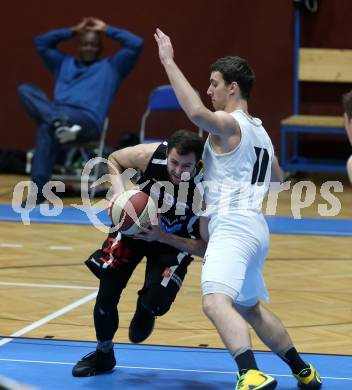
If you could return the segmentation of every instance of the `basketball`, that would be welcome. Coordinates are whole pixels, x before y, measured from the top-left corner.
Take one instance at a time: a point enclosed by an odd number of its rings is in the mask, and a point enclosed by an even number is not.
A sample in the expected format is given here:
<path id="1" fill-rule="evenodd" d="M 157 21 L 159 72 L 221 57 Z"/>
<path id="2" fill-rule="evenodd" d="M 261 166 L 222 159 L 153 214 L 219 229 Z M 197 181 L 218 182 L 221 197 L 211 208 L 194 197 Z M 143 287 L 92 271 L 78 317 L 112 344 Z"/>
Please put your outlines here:
<path id="1" fill-rule="evenodd" d="M 150 226 L 153 221 L 157 221 L 157 209 L 155 204 L 151 197 L 150 197 L 144 192 L 137 190 L 128 190 L 122 194 L 116 199 L 111 207 L 111 216 L 112 222 L 118 229 L 122 233 L 126 235 L 131 235 L 142 232 L 142 228 Z"/>

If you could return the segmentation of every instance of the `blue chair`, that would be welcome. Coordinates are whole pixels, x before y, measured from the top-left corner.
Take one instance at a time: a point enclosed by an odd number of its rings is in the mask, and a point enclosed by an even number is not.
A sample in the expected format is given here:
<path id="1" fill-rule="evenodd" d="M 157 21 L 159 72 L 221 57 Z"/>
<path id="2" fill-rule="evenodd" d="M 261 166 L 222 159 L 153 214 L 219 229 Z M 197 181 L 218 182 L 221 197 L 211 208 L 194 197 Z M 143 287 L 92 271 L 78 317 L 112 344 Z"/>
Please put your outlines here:
<path id="1" fill-rule="evenodd" d="M 153 89 L 149 96 L 148 104 L 147 108 L 142 117 L 140 131 L 139 135 L 140 143 L 153 142 L 158 142 L 159 140 L 145 138 L 146 124 L 147 119 L 149 115 L 153 112 L 172 111 L 183 111 L 178 101 L 174 91 L 171 85 L 163 85 L 157 87 Z M 201 137 L 203 134 L 203 130 L 199 128 L 198 132 Z"/>

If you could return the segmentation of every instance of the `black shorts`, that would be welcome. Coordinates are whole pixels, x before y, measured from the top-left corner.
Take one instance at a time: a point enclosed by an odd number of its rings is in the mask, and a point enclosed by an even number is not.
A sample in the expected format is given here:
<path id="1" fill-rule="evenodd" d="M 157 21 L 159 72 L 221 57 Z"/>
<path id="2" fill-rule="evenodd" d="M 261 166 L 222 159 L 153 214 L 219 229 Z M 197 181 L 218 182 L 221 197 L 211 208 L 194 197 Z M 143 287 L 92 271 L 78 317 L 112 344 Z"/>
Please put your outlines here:
<path id="1" fill-rule="evenodd" d="M 145 277 L 142 289 L 139 291 L 139 295 L 149 295 L 156 296 L 160 293 L 167 297 L 170 303 L 174 300 L 181 286 L 187 271 L 188 266 L 193 259 L 188 253 L 180 251 L 170 246 L 156 242 L 146 242 L 142 240 L 137 240 L 115 233 L 109 235 L 103 244 L 101 249 L 97 250 L 87 259 L 85 263 L 90 270 L 100 279 L 100 288 L 105 290 L 106 284 L 112 284 L 108 289 L 118 300 L 122 291 L 126 286 L 136 266 L 146 257 L 146 266 Z"/>

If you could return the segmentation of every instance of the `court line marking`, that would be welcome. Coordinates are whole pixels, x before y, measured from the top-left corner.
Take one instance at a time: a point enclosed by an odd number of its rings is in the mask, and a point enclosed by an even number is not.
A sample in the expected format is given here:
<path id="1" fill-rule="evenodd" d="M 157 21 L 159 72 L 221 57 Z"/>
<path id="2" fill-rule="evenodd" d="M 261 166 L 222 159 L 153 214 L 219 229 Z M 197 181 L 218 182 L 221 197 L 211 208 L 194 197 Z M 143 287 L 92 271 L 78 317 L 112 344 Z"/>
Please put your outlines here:
<path id="1" fill-rule="evenodd" d="M 49 246 L 48 249 L 51 250 L 73 250 L 73 247 L 71 246 Z"/>
<path id="2" fill-rule="evenodd" d="M 174 368 L 150 367 L 135 366 L 121 365 L 116 365 L 115 368 L 137 369 L 146 370 L 174 371 L 187 372 L 192 372 L 222 374 L 229 374 L 234 375 L 237 371 L 227 371 L 205 370 L 190 369 Z M 45 361 L 32 360 L 16 359 L 10 359 L 0 358 L 0 361 L 18 362 L 27 363 L 51 364 L 66 365 L 75 365 L 76 363 L 67 362 Z M 352 381 L 352 378 L 337 377 L 321 376 L 322 379 L 343 380 Z M 292 377 L 292 374 L 284 374 L 268 373 L 268 375 L 272 375 L 278 377 Z"/>
<path id="3" fill-rule="evenodd" d="M 86 286 L 68 285 L 64 285 L 44 284 L 29 283 L 5 282 L 0 282 L 0 287 L 1 285 L 5 286 L 9 286 L 28 287 L 51 288 L 57 288 L 74 289 L 93 290 L 97 290 L 97 287 Z"/>
<path id="4" fill-rule="evenodd" d="M 93 299 L 97 297 L 97 291 L 94 292 L 72 303 L 41 319 L 27 326 L 12 334 L 7 338 L 0 340 L 0 346 L 4 345 L 12 341 L 14 339 L 11 337 L 17 337 L 21 336 L 25 334 L 58 317 Z"/>
<path id="5" fill-rule="evenodd" d="M 49 250 L 55 250 L 60 251 L 58 250 L 68 251 L 72 251 L 74 247 L 70 246 L 50 246 L 46 248 Z M 23 244 L 7 243 L 0 243 L 0 248 L 24 248 L 24 246 Z"/>
<path id="6" fill-rule="evenodd" d="M 4 243 L 0 243 L 0 247 L 7 248 L 22 248 L 23 246 L 23 244 L 18 244 Z"/>

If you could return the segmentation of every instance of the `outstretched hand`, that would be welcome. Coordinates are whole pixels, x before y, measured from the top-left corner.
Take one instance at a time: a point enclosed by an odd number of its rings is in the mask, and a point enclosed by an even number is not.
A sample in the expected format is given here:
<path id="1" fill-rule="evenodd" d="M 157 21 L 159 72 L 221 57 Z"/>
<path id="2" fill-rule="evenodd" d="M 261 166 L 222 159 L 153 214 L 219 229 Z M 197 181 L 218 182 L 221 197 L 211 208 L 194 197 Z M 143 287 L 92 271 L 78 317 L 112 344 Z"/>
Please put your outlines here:
<path id="1" fill-rule="evenodd" d="M 171 42 L 170 38 L 165 34 L 158 28 L 157 27 L 155 35 L 154 36 L 156 41 L 158 45 L 159 53 L 159 57 L 163 65 L 167 64 L 168 62 L 173 61 L 174 55 L 174 51 Z"/>

